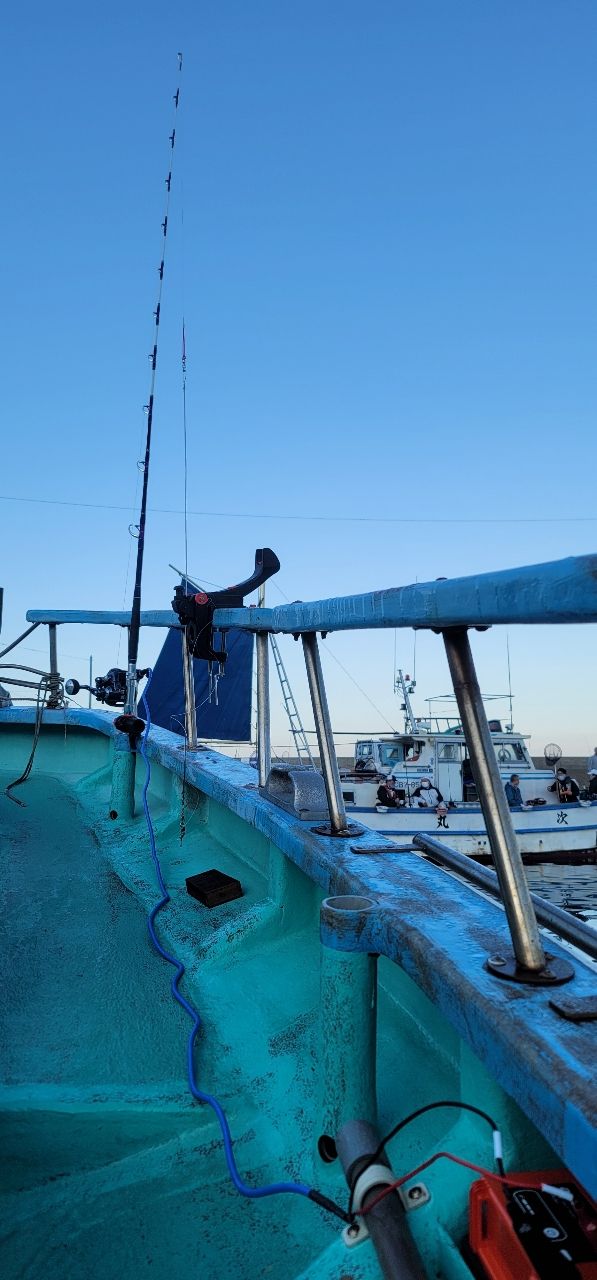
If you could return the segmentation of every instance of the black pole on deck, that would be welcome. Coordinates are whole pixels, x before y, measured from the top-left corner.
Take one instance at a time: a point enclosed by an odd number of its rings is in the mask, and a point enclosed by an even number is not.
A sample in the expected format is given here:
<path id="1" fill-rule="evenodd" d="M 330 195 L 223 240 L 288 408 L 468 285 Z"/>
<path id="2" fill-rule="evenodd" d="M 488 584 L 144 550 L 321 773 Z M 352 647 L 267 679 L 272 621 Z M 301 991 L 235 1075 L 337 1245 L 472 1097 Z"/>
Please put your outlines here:
<path id="1" fill-rule="evenodd" d="M 173 96 L 174 114 L 172 131 L 169 138 L 170 150 L 170 163 L 165 181 L 166 189 L 165 209 L 162 225 L 162 252 L 158 270 L 159 278 L 157 303 L 154 313 L 155 326 L 153 347 L 149 355 L 151 373 L 149 398 L 146 406 L 147 424 L 145 454 L 142 464 L 143 480 L 138 535 L 136 570 L 128 643 L 128 664 L 125 712 L 131 715 L 135 713 L 137 696 L 137 678 L 136 674 L 139 644 L 141 605 L 141 590 L 143 566 L 151 440 L 152 433 L 160 319 L 165 262 L 165 258 L 176 131 L 176 124 L 180 95 L 180 81 Z M 179 78 L 182 70 L 182 54 L 178 53 Z"/>

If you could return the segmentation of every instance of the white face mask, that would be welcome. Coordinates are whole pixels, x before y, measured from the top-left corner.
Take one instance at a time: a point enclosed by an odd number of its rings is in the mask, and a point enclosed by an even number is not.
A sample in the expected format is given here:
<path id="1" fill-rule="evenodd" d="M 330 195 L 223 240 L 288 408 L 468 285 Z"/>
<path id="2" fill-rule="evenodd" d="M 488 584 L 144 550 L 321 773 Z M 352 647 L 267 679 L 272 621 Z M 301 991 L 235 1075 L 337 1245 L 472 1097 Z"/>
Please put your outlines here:
<path id="1" fill-rule="evenodd" d="M 431 785 L 429 781 L 423 781 L 421 785 L 423 789 L 430 789 Z"/>

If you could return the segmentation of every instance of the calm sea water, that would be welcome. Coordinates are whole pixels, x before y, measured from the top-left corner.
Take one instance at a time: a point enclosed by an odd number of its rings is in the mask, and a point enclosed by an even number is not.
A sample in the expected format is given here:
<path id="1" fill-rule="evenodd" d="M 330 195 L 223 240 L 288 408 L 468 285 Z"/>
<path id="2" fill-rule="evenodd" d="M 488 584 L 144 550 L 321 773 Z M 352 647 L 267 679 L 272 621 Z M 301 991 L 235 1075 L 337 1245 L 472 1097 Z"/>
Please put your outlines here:
<path id="1" fill-rule="evenodd" d="M 583 918 L 597 929 L 597 865 L 575 866 L 562 866 L 547 863 L 542 865 L 525 868 L 531 890 L 557 905 L 562 907 Z"/>

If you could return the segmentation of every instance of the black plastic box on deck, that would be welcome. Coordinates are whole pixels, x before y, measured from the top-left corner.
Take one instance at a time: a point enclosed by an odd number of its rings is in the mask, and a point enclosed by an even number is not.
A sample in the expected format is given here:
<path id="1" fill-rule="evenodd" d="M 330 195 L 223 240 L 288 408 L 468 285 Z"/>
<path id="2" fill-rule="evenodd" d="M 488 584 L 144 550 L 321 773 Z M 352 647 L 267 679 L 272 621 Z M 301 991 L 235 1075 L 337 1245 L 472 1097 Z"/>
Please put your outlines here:
<path id="1" fill-rule="evenodd" d="M 216 869 L 209 870 L 186 878 L 187 892 L 205 906 L 211 908 L 244 896 L 243 891 L 239 880 L 229 876 Z"/>

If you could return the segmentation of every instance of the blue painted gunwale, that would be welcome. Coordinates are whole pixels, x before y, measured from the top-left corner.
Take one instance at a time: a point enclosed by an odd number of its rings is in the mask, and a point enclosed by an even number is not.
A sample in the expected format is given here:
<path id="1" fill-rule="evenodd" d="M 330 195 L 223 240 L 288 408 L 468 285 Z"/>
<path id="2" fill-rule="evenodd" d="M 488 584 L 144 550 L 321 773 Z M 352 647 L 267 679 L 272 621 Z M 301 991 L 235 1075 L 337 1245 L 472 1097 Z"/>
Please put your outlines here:
<path id="1" fill-rule="evenodd" d="M 452 626 L 486 626 L 496 624 L 588 623 L 597 621 L 597 554 L 591 554 L 547 563 L 479 575 L 390 588 L 369 593 L 304 603 L 298 602 L 269 609 L 244 608 L 215 610 L 214 624 L 219 627 L 292 633 L 390 627 L 441 628 Z M 27 622 L 48 623 L 94 623 L 127 626 L 130 622 L 130 611 L 30 610 L 26 614 Z M 141 625 L 164 627 L 179 626 L 178 618 L 171 610 L 141 613 Z"/>
<path id="2" fill-rule="evenodd" d="M 531 989 L 500 982 L 484 970 L 485 957 L 509 945 L 503 909 L 416 855 L 402 852 L 377 832 L 367 831 L 357 840 L 341 841 L 316 835 L 309 826 L 260 797 L 252 768 L 207 749 L 186 757 L 187 781 L 261 832 L 326 893 L 369 896 L 377 907 L 368 916 L 364 931 L 343 937 L 342 948 L 376 952 L 399 964 L 444 1014 L 507 1092 L 514 1098 L 590 1194 L 597 1195 L 597 1102 L 593 1080 L 597 1042 L 596 1023 L 574 1024 L 562 1020 L 549 1007 L 550 989 Z M 110 713 L 89 709 L 45 712 L 45 725 L 77 725 L 116 738 Z M 165 730 L 153 728 L 148 745 L 150 758 L 181 777 L 184 765 L 179 739 Z M 573 996 L 596 995 L 596 967 L 574 957 L 576 980 L 566 989 Z M 0 711 L 0 724 L 32 724 L 34 709 L 11 708 Z M 550 938 L 549 952 L 570 955 Z M 358 854 L 351 851 L 351 843 L 363 850 Z M 386 853 L 376 852 L 387 843 Z"/>

